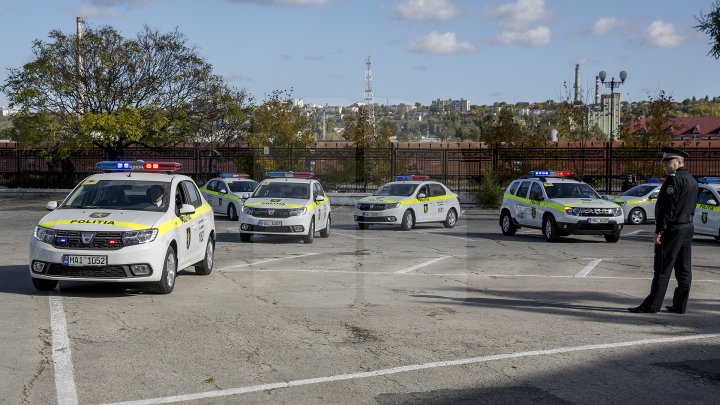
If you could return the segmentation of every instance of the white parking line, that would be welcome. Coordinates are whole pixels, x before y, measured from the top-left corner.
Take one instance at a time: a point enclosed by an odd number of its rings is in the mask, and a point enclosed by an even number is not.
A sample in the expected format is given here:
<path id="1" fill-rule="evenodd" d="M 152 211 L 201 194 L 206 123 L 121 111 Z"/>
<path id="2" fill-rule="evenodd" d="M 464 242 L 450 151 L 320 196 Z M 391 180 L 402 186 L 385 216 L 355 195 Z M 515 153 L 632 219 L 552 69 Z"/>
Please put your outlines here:
<path id="1" fill-rule="evenodd" d="M 602 261 L 602 259 L 594 259 L 582 270 L 575 275 L 575 277 L 586 277 L 594 268 L 594 267 Z"/>
<path id="2" fill-rule="evenodd" d="M 461 237 L 449 235 L 441 233 L 435 233 L 432 231 L 413 231 L 413 232 L 422 234 L 452 238 L 464 240 L 475 240 L 464 237 Z"/>
<path id="3" fill-rule="evenodd" d="M 49 297 L 50 317 L 50 322 L 52 334 L 52 353 L 54 368 L 54 377 L 56 389 L 57 400 L 59 405 L 71 405 L 78 404 L 69 338 L 67 332 L 67 327 L 63 305 L 62 296 L 55 292 L 51 292 Z"/>
<path id="4" fill-rule="evenodd" d="M 334 235 L 338 235 L 347 237 L 355 239 L 364 240 L 378 240 L 381 239 L 377 237 L 369 238 L 363 237 L 359 237 L 352 235 L 345 234 L 334 231 L 331 233 Z"/>
<path id="5" fill-rule="evenodd" d="M 307 253 L 305 254 L 297 255 L 278 258 L 274 258 L 270 259 L 262 260 L 256 262 L 239 264 L 218 269 L 218 271 L 224 272 L 231 271 L 234 269 L 261 264 L 282 260 L 286 260 L 316 255 L 319 253 Z"/>
<path id="6" fill-rule="evenodd" d="M 397 274 L 404 274 L 409 273 L 415 270 L 432 264 L 447 258 L 452 257 L 450 256 L 441 256 L 443 257 L 436 258 L 405 269 L 394 272 Z"/>
<path id="7" fill-rule="evenodd" d="M 529 351 L 482 356 L 445 361 L 441 361 L 387 368 L 370 371 L 295 380 L 197 393 L 133 401 L 121 402 L 105 405 L 144 405 L 196 400 L 243 394 L 292 387 L 382 376 L 445 367 L 459 366 L 473 364 L 485 363 L 493 361 L 579 352 L 658 344 L 685 342 L 695 340 L 715 339 L 720 337 L 720 333 L 693 335 L 659 338 L 579 346 L 562 347 L 551 349 Z"/>

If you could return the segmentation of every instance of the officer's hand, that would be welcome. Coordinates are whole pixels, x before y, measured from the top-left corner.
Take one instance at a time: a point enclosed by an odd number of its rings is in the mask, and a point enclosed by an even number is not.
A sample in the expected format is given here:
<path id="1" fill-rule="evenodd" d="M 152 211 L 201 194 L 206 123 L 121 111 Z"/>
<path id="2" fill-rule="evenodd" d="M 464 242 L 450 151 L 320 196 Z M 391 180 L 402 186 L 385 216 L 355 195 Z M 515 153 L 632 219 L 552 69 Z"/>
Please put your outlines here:
<path id="1" fill-rule="evenodd" d="M 660 234 L 654 234 L 654 244 L 657 245 L 661 245 L 662 243 L 662 235 Z"/>

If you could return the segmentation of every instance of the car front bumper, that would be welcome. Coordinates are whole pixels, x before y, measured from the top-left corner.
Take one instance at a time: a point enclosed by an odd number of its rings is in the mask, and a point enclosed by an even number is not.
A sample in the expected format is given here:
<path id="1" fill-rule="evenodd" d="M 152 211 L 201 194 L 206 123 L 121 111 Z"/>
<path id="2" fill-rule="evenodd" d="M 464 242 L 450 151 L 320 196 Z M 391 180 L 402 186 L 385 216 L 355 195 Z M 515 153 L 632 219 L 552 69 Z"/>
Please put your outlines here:
<path id="1" fill-rule="evenodd" d="M 307 234 L 309 227 L 311 217 L 306 214 L 301 216 L 297 216 L 284 218 L 260 218 L 242 213 L 240 217 L 240 222 L 239 229 L 241 233 L 256 234 L 283 235 L 298 235 Z"/>
<path id="2" fill-rule="evenodd" d="M 567 235 L 610 235 L 618 233 L 623 229 L 624 219 L 621 215 L 620 217 L 612 217 L 605 223 L 596 223 L 588 222 L 588 219 L 594 220 L 598 218 L 585 218 L 573 221 L 569 221 L 557 222 L 557 226 L 560 233 Z"/>
<path id="3" fill-rule="evenodd" d="M 356 208 L 354 212 L 354 221 L 358 223 L 371 224 L 379 224 L 398 225 L 402 222 L 402 218 L 405 208 L 397 208 L 387 209 L 380 211 L 362 211 Z"/>

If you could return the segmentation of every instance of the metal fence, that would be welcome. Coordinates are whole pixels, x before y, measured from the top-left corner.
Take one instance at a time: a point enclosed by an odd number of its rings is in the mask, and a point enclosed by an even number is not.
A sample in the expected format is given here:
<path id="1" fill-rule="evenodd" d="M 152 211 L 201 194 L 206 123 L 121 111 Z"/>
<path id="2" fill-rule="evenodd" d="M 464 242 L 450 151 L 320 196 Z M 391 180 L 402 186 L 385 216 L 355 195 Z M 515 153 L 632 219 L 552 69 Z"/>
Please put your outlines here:
<path id="1" fill-rule="evenodd" d="M 534 169 L 569 170 L 582 177 L 600 191 L 607 193 L 619 191 L 625 174 L 633 174 L 641 181 L 651 177 L 663 175 L 658 148 L 611 148 L 607 143 L 600 146 L 582 147 L 507 147 L 499 145 L 469 149 L 437 148 L 413 148 L 361 149 L 352 147 L 295 149 L 291 148 L 228 148 L 212 150 L 184 147 L 156 149 L 132 148 L 125 151 L 124 160 L 167 161 L 180 162 L 183 166 L 181 173 L 189 175 L 201 184 L 220 173 L 245 173 L 260 181 L 268 170 L 294 171 L 312 171 L 329 191 L 370 191 L 400 174 L 424 174 L 443 182 L 456 191 L 469 191 L 487 174 L 494 173 L 502 183 Z M 95 162 L 109 159 L 102 150 L 92 150 L 74 155 L 63 161 L 48 158 L 39 150 L 0 149 L 0 186 L 30 188 L 71 188 L 83 178 L 96 172 Z M 720 148 L 686 148 L 693 157 L 686 162 L 691 173 L 696 176 L 720 176 Z"/>

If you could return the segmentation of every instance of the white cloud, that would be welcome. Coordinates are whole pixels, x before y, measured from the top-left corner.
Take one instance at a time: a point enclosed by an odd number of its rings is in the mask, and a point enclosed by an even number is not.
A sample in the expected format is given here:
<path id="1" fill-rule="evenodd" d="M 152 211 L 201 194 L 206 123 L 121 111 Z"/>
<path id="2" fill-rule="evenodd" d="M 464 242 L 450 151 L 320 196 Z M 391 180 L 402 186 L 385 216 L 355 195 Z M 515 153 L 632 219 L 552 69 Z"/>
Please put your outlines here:
<path id="1" fill-rule="evenodd" d="M 94 18 L 99 19 L 103 18 L 116 19 L 121 18 L 121 14 L 115 10 L 109 9 L 105 9 L 94 7 L 86 7 L 82 6 L 77 8 L 76 9 L 76 15 L 86 17 Z"/>
<path id="2" fill-rule="evenodd" d="M 489 13 L 491 16 L 499 19 L 499 25 L 513 31 L 519 31 L 527 28 L 537 23 L 542 22 L 550 18 L 551 13 L 545 9 L 545 0 L 517 0 L 517 3 L 509 3 L 494 7 L 489 8 Z"/>
<path id="3" fill-rule="evenodd" d="M 396 14 L 402 19 L 417 21 L 433 21 L 437 20 L 442 21 L 451 19 L 459 15 L 460 9 L 448 0 L 408 0 L 396 6 Z"/>
<path id="4" fill-rule="evenodd" d="M 615 17 L 602 17 L 597 20 L 592 27 L 591 32 L 594 35 L 604 35 L 609 33 L 621 27 L 621 25 Z"/>
<path id="5" fill-rule="evenodd" d="M 498 43 L 504 45 L 515 42 L 530 46 L 543 46 L 549 44 L 551 40 L 551 30 L 547 27 L 542 26 L 525 31 L 503 31 L 496 39 Z"/>
<path id="6" fill-rule="evenodd" d="M 658 20 L 651 23 L 646 30 L 645 42 L 652 45 L 665 48 L 675 48 L 680 46 L 687 41 L 687 37 L 686 36 L 678 32 L 674 25 L 663 21 Z"/>
<path id="7" fill-rule="evenodd" d="M 466 52 L 470 52 L 475 50 L 475 46 L 468 42 L 458 42 L 455 32 L 438 33 L 436 30 L 425 36 L 417 38 L 411 41 L 408 48 L 413 52 L 429 54 L 450 54 Z"/>
<path id="8" fill-rule="evenodd" d="M 323 5 L 328 3 L 332 0 L 226 0 L 233 3 L 254 3 L 270 5 L 295 6 L 312 6 Z"/>

